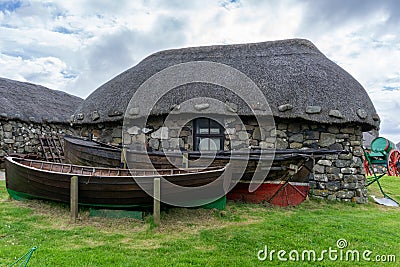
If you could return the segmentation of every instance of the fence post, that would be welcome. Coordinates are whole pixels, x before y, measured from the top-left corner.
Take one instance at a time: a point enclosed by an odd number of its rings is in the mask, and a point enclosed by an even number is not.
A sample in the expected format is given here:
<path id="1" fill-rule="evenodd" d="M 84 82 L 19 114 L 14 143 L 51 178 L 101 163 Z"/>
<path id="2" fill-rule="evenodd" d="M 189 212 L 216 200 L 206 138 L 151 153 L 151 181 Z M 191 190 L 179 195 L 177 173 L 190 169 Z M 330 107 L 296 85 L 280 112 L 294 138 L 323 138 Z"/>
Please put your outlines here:
<path id="1" fill-rule="evenodd" d="M 72 178 L 71 176 L 70 187 L 70 203 L 71 217 L 71 221 L 75 224 L 78 216 L 78 184 L 79 180 L 78 176 L 73 176 Z"/>
<path id="2" fill-rule="evenodd" d="M 160 219 L 160 178 L 154 178 L 154 205 L 153 210 L 154 224 L 156 225 L 160 225 L 161 220 Z"/>
<path id="3" fill-rule="evenodd" d="M 189 157 L 188 152 L 185 152 L 181 155 L 183 155 L 182 162 L 182 167 L 185 168 L 189 168 Z"/>

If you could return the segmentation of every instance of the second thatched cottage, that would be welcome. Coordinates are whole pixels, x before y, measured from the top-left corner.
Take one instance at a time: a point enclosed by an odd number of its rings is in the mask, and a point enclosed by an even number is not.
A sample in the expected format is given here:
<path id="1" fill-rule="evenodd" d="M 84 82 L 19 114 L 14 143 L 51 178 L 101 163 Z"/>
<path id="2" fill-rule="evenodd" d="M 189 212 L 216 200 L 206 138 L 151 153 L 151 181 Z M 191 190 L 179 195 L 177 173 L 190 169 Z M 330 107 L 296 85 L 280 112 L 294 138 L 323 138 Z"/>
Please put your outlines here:
<path id="1" fill-rule="evenodd" d="M 3 162 L 3 157 L 8 154 L 32 154 L 42 155 L 39 138 L 42 136 L 54 137 L 65 134 L 73 134 L 73 130 L 70 125 L 70 115 L 82 101 L 82 99 L 63 92 L 49 89 L 38 85 L 0 78 L 0 166 Z"/>

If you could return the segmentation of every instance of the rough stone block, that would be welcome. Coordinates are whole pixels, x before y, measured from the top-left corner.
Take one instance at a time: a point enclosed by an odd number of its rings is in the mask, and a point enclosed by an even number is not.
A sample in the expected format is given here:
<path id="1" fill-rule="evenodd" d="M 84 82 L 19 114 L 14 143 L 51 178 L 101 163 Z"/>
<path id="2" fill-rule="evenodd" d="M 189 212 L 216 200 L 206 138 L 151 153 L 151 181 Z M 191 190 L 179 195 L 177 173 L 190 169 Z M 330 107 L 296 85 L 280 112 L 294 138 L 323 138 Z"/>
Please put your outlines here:
<path id="1" fill-rule="evenodd" d="M 247 148 L 248 146 L 247 142 L 243 141 L 233 140 L 231 142 L 232 149 L 234 149 Z"/>
<path id="2" fill-rule="evenodd" d="M 278 123 L 277 126 L 277 130 L 287 130 L 288 126 L 286 123 Z"/>
<path id="3" fill-rule="evenodd" d="M 261 149 L 272 149 L 276 146 L 275 145 L 274 143 L 270 143 L 265 141 L 261 141 L 260 143 L 259 141 L 259 145 Z"/>
<path id="4" fill-rule="evenodd" d="M 347 183 L 357 183 L 358 179 L 357 175 L 344 175 L 343 178 L 344 182 Z"/>
<path id="5" fill-rule="evenodd" d="M 179 147 L 184 147 L 184 143 L 182 139 L 180 138 L 170 138 L 170 142 L 169 147 L 171 149 L 179 150 L 181 148 Z"/>
<path id="6" fill-rule="evenodd" d="M 336 181 L 331 181 L 327 183 L 326 184 L 326 188 L 330 191 L 336 191 L 340 189 L 340 182 Z"/>
<path id="7" fill-rule="evenodd" d="M 343 189 L 355 190 L 357 188 L 357 184 L 355 183 L 344 183 L 342 187 L 343 187 Z"/>
<path id="8" fill-rule="evenodd" d="M 363 155 L 363 151 L 361 147 L 357 146 L 358 147 L 353 147 L 353 151 L 352 151 L 354 156 L 358 157 L 362 157 Z"/>
<path id="9" fill-rule="evenodd" d="M 315 173 L 324 174 L 325 172 L 325 167 L 321 165 L 317 164 L 318 165 L 315 165 L 313 169 Z"/>
<path id="10" fill-rule="evenodd" d="M 340 131 L 341 133 L 348 134 L 354 134 L 355 132 L 355 131 L 354 127 L 344 127 L 346 128 L 341 128 Z"/>
<path id="11" fill-rule="evenodd" d="M 129 133 L 131 135 L 135 135 L 139 134 L 141 130 L 140 127 L 136 126 L 132 126 L 134 127 L 131 127 L 127 129 L 127 133 Z"/>
<path id="12" fill-rule="evenodd" d="M 169 137 L 169 129 L 166 127 L 160 127 L 159 129 L 151 134 L 151 138 L 159 139 L 163 140 L 167 140 Z"/>
<path id="13" fill-rule="evenodd" d="M 328 130 L 328 132 L 335 134 L 339 133 L 339 128 L 337 126 L 333 125 L 331 126 L 329 126 L 327 130 Z"/>
<path id="14" fill-rule="evenodd" d="M 314 190 L 314 195 L 317 196 L 327 197 L 329 194 L 328 190 Z"/>
<path id="15" fill-rule="evenodd" d="M 353 157 L 354 156 L 350 153 L 346 154 L 339 154 L 338 157 L 339 159 L 344 160 L 351 160 Z"/>
<path id="16" fill-rule="evenodd" d="M 334 110 L 330 110 L 328 115 L 332 117 L 338 118 L 340 119 L 344 118 L 344 117 L 340 111 L 335 109 Z"/>
<path id="17" fill-rule="evenodd" d="M 341 173 L 344 174 L 355 174 L 357 173 L 357 169 L 353 168 L 341 168 Z"/>
<path id="18" fill-rule="evenodd" d="M 321 106 L 307 106 L 306 109 L 306 113 L 309 114 L 316 114 L 320 113 L 322 109 Z"/>
<path id="19" fill-rule="evenodd" d="M 284 104 L 279 106 L 278 105 L 278 110 L 282 112 L 288 111 L 294 108 L 293 107 L 291 104 Z"/>
<path id="20" fill-rule="evenodd" d="M 321 133 L 320 140 L 319 138 L 319 143 L 321 147 L 327 147 L 334 144 L 336 142 L 336 138 L 335 134 L 327 133 Z"/>
<path id="21" fill-rule="evenodd" d="M 289 148 L 294 149 L 300 149 L 304 146 L 303 145 L 302 143 L 294 142 L 292 143 L 290 143 Z"/>
<path id="22" fill-rule="evenodd" d="M 334 144 L 329 146 L 328 148 L 332 150 L 343 150 L 344 148 L 342 144 L 336 143 Z"/>
<path id="23" fill-rule="evenodd" d="M 328 179 L 326 174 L 315 174 L 314 176 L 314 180 L 321 182 L 328 182 Z"/>
<path id="24" fill-rule="evenodd" d="M 238 131 L 238 136 L 239 140 L 244 141 L 248 139 L 249 138 L 249 134 L 245 131 L 240 131 L 239 133 Z"/>
<path id="25" fill-rule="evenodd" d="M 15 142 L 15 140 L 13 139 L 4 139 L 4 143 L 7 144 L 14 144 Z"/>
<path id="26" fill-rule="evenodd" d="M 301 129 L 301 124 L 299 123 L 289 123 L 288 126 L 288 131 L 292 133 L 299 133 Z"/>
<path id="27" fill-rule="evenodd" d="M 342 179 L 339 175 L 333 174 L 327 174 L 328 181 L 341 181 Z"/>
<path id="28" fill-rule="evenodd" d="M 337 199 L 335 195 L 328 195 L 327 198 L 328 201 L 337 201 Z"/>
<path id="29" fill-rule="evenodd" d="M 335 161 L 335 166 L 339 168 L 349 167 L 351 163 L 351 161 L 349 160 L 341 160 L 339 159 Z"/>
<path id="30" fill-rule="evenodd" d="M 6 132 L 12 132 L 13 128 L 12 125 L 7 123 L 8 124 L 4 124 L 3 127 L 3 131 Z"/>
<path id="31" fill-rule="evenodd" d="M 13 133 L 11 132 L 4 132 L 3 137 L 5 139 L 12 139 L 13 137 Z"/>
<path id="32" fill-rule="evenodd" d="M 303 142 L 303 146 L 316 149 L 319 147 L 318 142 L 317 140 L 307 140 Z"/>
<path id="33" fill-rule="evenodd" d="M 362 168 L 364 163 L 363 164 L 363 160 L 361 158 L 357 157 L 353 157 L 352 162 L 350 166 L 351 167 L 357 167 Z"/>
<path id="34" fill-rule="evenodd" d="M 304 138 L 308 140 L 318 140 L 320 135 L 321 134 L 317 131 L 305 131 L 304 134 Z"/>
<path id="35" fill-rule="evenodd" d="M 330 155 L 326 155 L 325 158 L 328 160 L 334 160 L 338 159 L 338 155 L 334 154 Z"/>
<path id="36" fill-rule="evenodd" d="M 317 163 L 317 164 L 325 166 L 332 166 L 332 161 L 328 160 L 319 160 Z"/>
<path id="37" fill-rule="evenodd" d="M 295 134 L 289 137 L 289 141 L 292 142 L 302 143 L 304 141 L 304 137 L 303 134 Z"/>
<path id="38" fill-rule="evenodd" d="M 234 128 L 226 128 L 225 130 L 225 134 L 230 135 L 234 135 L 236 133 L 236 129 Z"/>
<path id="39" fill-rule="evenodd" d="M 276 141 L 276 148 L 279 149 L 287 149 L 288 147 L 288 142 L 280 138 L 277 138 Z"/>
<path id="40" fill-rule="evenodd" d="M 283 138 L 287 138 L 287 137 L 286 133 L 280 130 L 274 130 L 276 131 L 271 131 L 271 135 L 272 137 Z"/>
<path id="41" fill-rule="evenodd" d="M 357 204 L 364 204 L 368 203 L 368 199 L 364 197 L 356 197 L 355 199 Z"/>

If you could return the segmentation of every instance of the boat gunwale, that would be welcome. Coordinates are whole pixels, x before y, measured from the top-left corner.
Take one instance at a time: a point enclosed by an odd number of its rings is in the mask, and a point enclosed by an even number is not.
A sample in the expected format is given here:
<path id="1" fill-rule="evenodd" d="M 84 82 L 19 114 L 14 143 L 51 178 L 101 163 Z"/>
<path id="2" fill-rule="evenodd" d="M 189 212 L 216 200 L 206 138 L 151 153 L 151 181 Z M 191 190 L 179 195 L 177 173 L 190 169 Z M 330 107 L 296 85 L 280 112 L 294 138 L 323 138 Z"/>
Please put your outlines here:
<path id="1" fill-rule="evenodd" d="M 162 174 L 144 175 L 131 175 L 125 176 L 109 175 L 111 176 L 105 175 L 95 175 L 83 174 L 60 172 L 54 171 L 37 168 L 31 166 L 25 165 L 13 159 L 20 159 L 16 157 L 5 157 L 5 159 L 11 163 L 16 165 L 22 168 L 48 173 L 55 174 L 60 174 L 69 176 L 88 177 L 114 177 L 143 178 L 166 177 L 183 176 L 188 175 L 201 174 L 222 172 L 226 170 L 226 166 L 220 168 L 216 167 L 212 170 L 206 170 L 199 168 L 186 168 L 181 170 L 200 170 L 197 172 L 191 172 L 160 175 Z M 145 172 L 148 171 L 164 171 L 179 170 L 177 169 L 123 169 L 113 168 L 99 167 L 83 166 L 70 164 L 56 163 L 52 163 L 55 165 L 62 166 L 62 165 L 70 167 L 87 168 L 91 168 L 95 170 L 108 170 L 121 171 L 121 170 Z M 21 160 L 29 162 L 34 162 L 51 164 L 52 162 L 41 161 L 37 160 L 22 159 Z"/>

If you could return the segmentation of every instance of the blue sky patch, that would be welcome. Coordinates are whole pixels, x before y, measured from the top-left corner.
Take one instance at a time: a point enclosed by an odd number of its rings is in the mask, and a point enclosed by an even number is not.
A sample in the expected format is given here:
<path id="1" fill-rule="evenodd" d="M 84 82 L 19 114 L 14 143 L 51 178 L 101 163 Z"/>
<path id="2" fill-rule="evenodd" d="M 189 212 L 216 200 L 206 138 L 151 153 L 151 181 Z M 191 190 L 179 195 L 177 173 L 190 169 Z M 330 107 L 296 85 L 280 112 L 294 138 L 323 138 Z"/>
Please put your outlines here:
<path id="1" fill-rule="evenodd" d="M 12 12 L 21 7 L 22 5 L 22 1 L 3 1 L 5 2 L 0 2 L 0 11 L 5 12 L 5 11 Z"/>
<path id="2" fill-rule="evenodd" d="M 64 70 L 60 72 L 62 73 L 60 74 L 62 74 L 64 78 L 69 79 L 73 79 L 79 76 L 78 75 L 78 74 L 73 72 L 69 72 L 69 71 Z"/>
<path id="3" fill-rule="evenodd" d="M 55 32 L 56 32 L 64 34 L 72 34 L 75 32 L 64 27 L 60 26 L 61 27 L 57 27 L 52 30 Z"/>
<path id="4" fill-rule="evenodd" d="M 396 91 L 400 90 L 400 87 L 394 86 L 385 86 L 382 88 L 386 91 Z"/>

